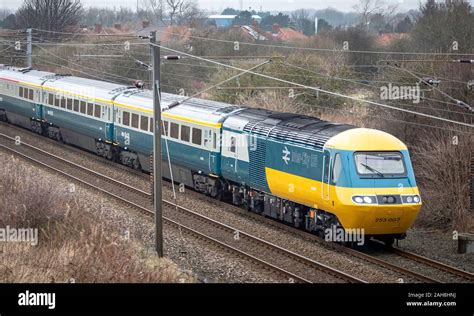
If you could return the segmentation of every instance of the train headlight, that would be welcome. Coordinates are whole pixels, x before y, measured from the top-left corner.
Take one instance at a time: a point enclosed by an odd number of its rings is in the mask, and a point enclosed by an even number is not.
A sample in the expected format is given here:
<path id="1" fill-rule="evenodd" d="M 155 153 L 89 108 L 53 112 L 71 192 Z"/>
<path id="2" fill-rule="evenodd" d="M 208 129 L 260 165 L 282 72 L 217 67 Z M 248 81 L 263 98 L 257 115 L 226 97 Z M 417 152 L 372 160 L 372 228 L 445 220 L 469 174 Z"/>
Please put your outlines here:
<path id="1" fill-rule="evenodd" d="M 369 196 L 365 196 L 363 199 L 365 203 L 370 204 L 372 204 L 372 200 Z"/>
<path id="2" fill-rule="evenodd" d="M 372 196 L 360 195 L 358 196 L 353 196 L 352 199 L 354 203 L 359 204 L 377 204 L 377 201 L 375 196 Z"/>
<path id="3" fill-rule="evenodd" d="M 405 204 L 417 204 L 421 202 L 421 199 L 419 195 L 403 195 L 402 198 L 402 202 Z"/>

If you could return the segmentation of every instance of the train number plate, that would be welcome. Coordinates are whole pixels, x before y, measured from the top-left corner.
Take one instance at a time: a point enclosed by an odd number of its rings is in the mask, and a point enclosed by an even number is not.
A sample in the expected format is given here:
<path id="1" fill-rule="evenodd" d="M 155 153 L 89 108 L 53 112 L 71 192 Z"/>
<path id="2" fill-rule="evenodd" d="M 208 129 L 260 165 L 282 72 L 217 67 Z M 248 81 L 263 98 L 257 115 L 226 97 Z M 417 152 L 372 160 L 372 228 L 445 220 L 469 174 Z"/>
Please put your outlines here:
<path id="1" fill-rule="evenodd" d="M 375 218 L 375 222 L 378 223 L 395 223 L 400 221 L 400 217 L 378 217 L 380 218 Z"/>

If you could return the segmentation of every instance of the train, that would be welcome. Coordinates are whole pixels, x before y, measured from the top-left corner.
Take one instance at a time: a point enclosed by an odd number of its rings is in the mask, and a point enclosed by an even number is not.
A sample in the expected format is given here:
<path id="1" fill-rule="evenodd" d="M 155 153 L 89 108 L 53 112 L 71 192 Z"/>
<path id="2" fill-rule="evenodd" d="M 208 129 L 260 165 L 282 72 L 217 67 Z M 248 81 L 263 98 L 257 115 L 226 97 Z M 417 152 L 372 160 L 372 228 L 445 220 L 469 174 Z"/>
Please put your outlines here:
<path id="1" fill-rule="evenodd" d="M 366 238 L 378 239 L 391 246 L 395 240 L 404 239 L 408 229 L 413 225 L 422 204 L 408 149 L 402 141 L 383 131 L 330 122 L 301 114 L 283 113 L 196 98 L 187 99 L 183 96 L 161 93 L 162 121 L 161 130 L 162 144 L 163 177 L 217 199 L 224 200 L 253 212 L 322 236 L 334 228 L 347 232 L 361 230 Z M 109 160 L 146 172 L 151 171 L 150 156 L 153 151 L 153 92 L 138 86 L 131 86 L 8 65 L 0 65 L 0 120 L 28 129 L 35 133 L 81 148 Z"/>

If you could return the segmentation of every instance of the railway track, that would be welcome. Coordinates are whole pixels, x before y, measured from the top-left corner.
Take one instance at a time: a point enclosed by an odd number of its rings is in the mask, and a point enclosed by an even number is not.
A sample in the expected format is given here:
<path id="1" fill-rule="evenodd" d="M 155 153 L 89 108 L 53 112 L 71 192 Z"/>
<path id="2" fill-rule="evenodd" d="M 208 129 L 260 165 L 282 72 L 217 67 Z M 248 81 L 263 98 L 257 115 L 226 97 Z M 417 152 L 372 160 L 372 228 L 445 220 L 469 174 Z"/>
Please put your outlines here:
<path id="1" fill-rule="evenodd" d="M 440 273 L 446 275 L 445 279 L 449 279 L 461 282 L 469 282 L 474 283 L 474 274 L 432 259 L 394 247 L 389 248 L 377 241 L 371 241 L 370 244 L 375 245 L 378 252 L 374 255 L 368 254 L 362 249 L 360 250 L 344 246 L 340 244 L 327 242 L 315 235 L 292 227 L 280 222 L 265 218 L 255 214 L 247 213 L 247 215 L 253 218 L 278 227 L 300 236 L 301 237 L 318 243 L 335 251 L 345 253 L 365 261 L 382 267 L 400 274 L 400 281 L 406 277 L 415 281 L 426 283 L 446 283 L 439 278 Z M 382 252 L 388 252 L 405 258 L 436 270 L 438 272 L 437 277 L 432 277 L 428 276 L 423 273 L 392 263 L 391 258 L 387 258 Z M 236 208 L 237 211 L 244 212 L 242 209 Z"/>
<path id="2" fill-rule="evenodd" d="M 445 279 L 449 279 L 452 275 L 456 281 L 474 283 L 474 274 L 432 259 L 407 251 L 394 247 L 387 248 L 382 244 L 376 241 L 371 241 L 370 245 L 375 245 L 378 252 L 374 255 L 370 255 L 363 250 L 359 250 L 347 247 L 340 244 L 327 242 L 315 235 L 292 227 L 280 222 L 264 218 L 258 215 L 249 213 L 248 215 L 257 220 L 263 221 L 269 224 L 278 226 L 280 228 L 289 231 L 302 237 L 316 242 L 332 249 L 336 251 L 345 253 L 371 263 L 382 267 L 400 274 L 400 279 L 407 277 L 416 281 L 426 283 L 445 283 L 439 278 L 439 273 L 448 275 Z M 389 259 L 379 252 L 388 252 L 405 258 L 436 270 L 439 272 L 436 278 L 428 276 L 424 274 L 391 262 L 390 257 Z M 237 208 L 241 212 L 243 211 Z"/>
<path id="3" fill-rule="evenodd" d="M 258 215 L 247 212 L 230 204 L 225 204 L 227 208 L 231 208 L 236 211 L 251 217 L 257 220 L 266 222 L 273 225 L 317 242 L 336 251 L 345 253 L 371 263 L 392 271 L 400 275 L 400 280 L 406 277 L 410 280 L 426 283 L 441 283 L 444 281 L 436 277 L 431 277 L 417 271 L 392 263 L 390 258 L 382 255 L 373 255 L 337 244 L 325 242 L 315 235 L 294 228 L 285 224 L 264 218 Z M 163 201 L 167 206 L 175 208 L 182 216 L 178 219 L 172 219 L 177 222 L 181 222 L 188 217 L 193 219 L 195 224 L 198 222 L 202 230 L 207 232 L 207 237 L 216 238 L 220 236 L 209 236 L 209 232 L 216 230 L 227 236 L 227 243 L 237 247 L 234 251 L 239 250 L 243 243 L 234 243 L 237 241 L 244 241 L 247 245 L 250 243 L 254 245 L 253 254 L 248 254 L 258 260 L 259 253 L 254 253 L 258 243 L 262 249 L 269 249 L 275 253 L 281 254 L 286 250 L 275 245 L 264 245 L 265 241 L 250 235 L 197 213 L 179 206 L 177 207 L 172 201 Z M 101 179 L 110 185 L 120 186 L 124 192 L 120 194 L 120 197 L 113 195 L 112 196 L 128 204 L 151 212 L 151 195 L 147 192 L 138 189 L 94 171 L 77 164 L 70 162 L 66 162 L 76 170 L 88 172 L 90 177 Z M 380 245 L 374 244 L 378 248 L 408 260 L 414 261 L 431 269 L 435 269 L 441 273 L 455 276 L 460 281 L 474 282 L 474 275 L 470 273 L 434 260 L 396 248 L 392 248 L 380 247 Z M 88 158 L 92 158 L 111 166 L 123 167 L 124 171 L 137 173 L 128 168 L 88 153 L 76 148 L 71 148 L 76 152 Z M 288 262 L 299 261 L 299 264 L 307 268 L 318 264 L 319 263 L 309 258 L 306 261 L 297 254 L 292 254 L 292 261 L 287 262 L 282 266 L 288 266 Z M 298 281 L 302 282 L 306 281 L 310 282 L 309 278 L 300 277 L 288 271 L 289 280 Z M 217 205 L 220 202 L 197 193 L 191 192 L 197 196 Z M 65 174 L 69 177 L 79 178 L 75 180 L 80 180 L 80 176 Z M 13 140 L 10 136 L 0 134 L 5 139 Z M 337 272 L 333 271 L 328 271 L 332 275 L 337 276 Z M 59 143 L 45 138 L 53 144 L 57 145 Z M 146 174 L 141 174 L 144 178 L 148 178 Z M 44 155 L 52 155 L 45 151 Z M 234 240 L 230 240 L 228 236 L 231 236 Z M 345 276 L 339 277 L 342 281 Z M 114 192 L 115 188 L 108 191 Z M 323 267 L 317 267 L 320 269 L 326 269 Z M 144 205 L 143 201 L 148 201 Z M 194 224 L 189 222 L 189 226 Z M 284 275 L 284 270 L 280 272 Z M 252 252 L 247 249 L 247 252 Z"/>
<path id="4" fill-rule="evenodd" d="M 169 212 L 163 219 L 165 224 L 178 228 L 188 233 L 249 260 L 260 266 L 284 277 L 289 282 L 313 283 L 329 275 L 337 282 L 366 283 L 365 281 L 274 244 L 227 225 L 178 205 L 171 201 L 163 200 L 163 204 L 179 212 Z M 142 212 L 147 215 L 154 216 L 151 205 L 151 195 L 147 192 L 135 188 L 127 184 L 70 161 L 29 144 L 23 142 L 19 143 L 13 138 L 4 134 L 0 134 L 0 147 L 16 155 L 61 174 L 77 182 L 84 184 Z"/>
<path id="5" fill-rule="evenodd" d="M 452 276 L 457 278 L 458 281 L 470 282 L 474 282 L 474 274 L 455 267 L 451 266 L 436 260 L 431 259 L 412 252 L 395 247 L 386 248 L 382 243 L 372 240 L 369 245 L 370 247 L 374 248 L 380 252 L 383 253 L 387 252 L 388 253 L 401 258 L 404 258 L 409 261 L 415 262 L 419 265 L 427 267 L 424 269 L 433 269 L 442 273 L 446 273 Z"/>

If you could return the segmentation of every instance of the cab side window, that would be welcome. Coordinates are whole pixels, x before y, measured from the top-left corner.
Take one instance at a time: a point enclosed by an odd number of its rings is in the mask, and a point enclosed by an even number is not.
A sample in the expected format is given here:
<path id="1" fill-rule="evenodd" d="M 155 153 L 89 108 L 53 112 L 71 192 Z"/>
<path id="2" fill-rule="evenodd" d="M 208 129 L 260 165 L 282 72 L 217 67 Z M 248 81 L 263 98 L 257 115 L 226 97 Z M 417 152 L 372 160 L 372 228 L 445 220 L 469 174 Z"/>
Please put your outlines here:
<path id="1" fill-rule="evenodd" d="M 332 178 L 332 182 L 336 184 L 339 180 L 341 178 L 342 172 L 342 163 L 341 156 L 340 154 L 336 154 L 334 158 L 333 167 Z"/>

